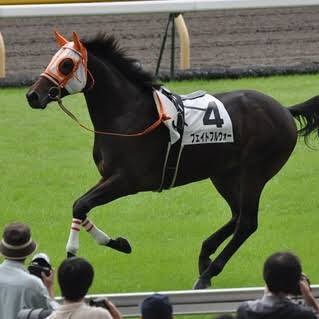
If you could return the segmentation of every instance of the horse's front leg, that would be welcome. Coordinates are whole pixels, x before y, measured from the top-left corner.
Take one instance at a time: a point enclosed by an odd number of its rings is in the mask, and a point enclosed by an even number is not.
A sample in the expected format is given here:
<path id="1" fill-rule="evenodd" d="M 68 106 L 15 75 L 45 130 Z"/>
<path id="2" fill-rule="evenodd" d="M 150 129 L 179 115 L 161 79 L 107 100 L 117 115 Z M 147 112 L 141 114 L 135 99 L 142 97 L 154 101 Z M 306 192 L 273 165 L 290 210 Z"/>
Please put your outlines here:
<path id="1" fill-rule="evenodd" d="M 76 200 L 73 206 L 73 218 L 71 226 L 70 233 L 66 248 L 68 256 L 75 256 L 79 248 L 79 233 L 81 225 L 85 228 L 88 233 L 96 240 L 98 244 L 107 246 L 122 252 L 127 253 L 131 253 L 131 247 L 129 243 L 126 239 L 120 237 L 115 239 L 110 238 L 106 233 L 96 227 L 87 217 L 88 212 L 94 207 L 105 204 L 116 199 L 132 193 L 129 189 L 126 180 L 122 174 L 115 174 L 106 179 L 102 179 L 86 193 Z"/>

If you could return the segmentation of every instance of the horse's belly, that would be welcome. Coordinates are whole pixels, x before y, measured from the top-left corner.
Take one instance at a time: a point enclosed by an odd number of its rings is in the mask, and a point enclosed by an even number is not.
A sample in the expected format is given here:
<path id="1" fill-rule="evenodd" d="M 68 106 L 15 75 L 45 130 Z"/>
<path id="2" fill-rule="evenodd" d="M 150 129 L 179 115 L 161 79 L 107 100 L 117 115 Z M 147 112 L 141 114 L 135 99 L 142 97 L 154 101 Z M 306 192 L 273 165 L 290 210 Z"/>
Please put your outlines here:
<path id="1" fill-rule="evenodd" d="M 239 166 L 239 153 L 234 143 L 228 143 L 226 144 L 208 144 L 185 146 L 182 153 L 175 185 L 177 186 L 201 180 L 217 175 L 221 175 L 225 172 Z"/>

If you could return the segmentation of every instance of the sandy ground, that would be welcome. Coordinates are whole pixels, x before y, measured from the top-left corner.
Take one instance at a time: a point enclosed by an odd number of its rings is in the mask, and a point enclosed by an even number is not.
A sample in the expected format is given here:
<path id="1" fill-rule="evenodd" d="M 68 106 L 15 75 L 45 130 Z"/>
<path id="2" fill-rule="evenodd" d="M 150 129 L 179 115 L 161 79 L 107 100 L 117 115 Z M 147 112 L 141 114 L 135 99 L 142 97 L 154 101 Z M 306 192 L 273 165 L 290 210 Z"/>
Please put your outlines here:
<path id="1" fill-rule="evenodd" d="M 310 64 L 317 64 L 319 60 L 319 7 L 308 7 L 304 8 L 296 8 L 214 11 L 183 14 L 189 30 L 191 41 L 191 68 L 196 69 L 224 68 L 226 69 L 276 66 L 284 67 L 299 66 Z M 129 55 L 139 59 L 147 70 L 154 71 L 158 57 L 162 38 L 168 18 L 168 14 L 156 14 L 144 15 L 128 15 L 69 17 L 33 18 L 0 19 L 0 31 L 3 35 L 6 47 L 6 65 L 7 77 L 0 82 L 10 84 L 23 82 L 27 83 L 39 75 L 57 49 L 53 35 L 53 30 L 57 29 L 67 37 L 71 35 L 71 31 L 76 31 L 82 37 L 91 37 L 100 31 L 115 35 L 118 39 L 121 46 L 126 49 Z M 169 71 L 170 43 L 169 37 L 161 66 L 161 71 Z M 179 44 L 177 38 L 176 65 L 179 66 Z"/>

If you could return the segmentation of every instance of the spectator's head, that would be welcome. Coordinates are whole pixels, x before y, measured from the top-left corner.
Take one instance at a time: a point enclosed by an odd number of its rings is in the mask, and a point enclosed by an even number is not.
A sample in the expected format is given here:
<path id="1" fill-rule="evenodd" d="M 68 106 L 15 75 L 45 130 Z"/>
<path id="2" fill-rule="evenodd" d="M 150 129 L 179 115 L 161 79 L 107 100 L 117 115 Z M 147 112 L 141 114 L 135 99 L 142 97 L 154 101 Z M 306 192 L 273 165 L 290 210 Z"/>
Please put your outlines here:
<path id="1" fill-rule="evenodd" d="M 66 300 L 74 302 L 82 300 L 87 293 L 92 283 L 94 275 L 94 271 L 92 265 L 87 261 L 83 258 L 77 257 L 73 257 L 64 260 L 59 267 L 58 272 L 58 280 L 62 295 Z"/>
<path id="2" fill-rule="evenodd" d="M 171 319 L 173 316 L 173 309 L 168 297 L 164 295 L 160 294 L 155 294 L 149 297 L 148 297 L 142 302 L 141 307 L 141 314 L 143 319 Z"/>
<path id="3" fill-rule="evenodd" d="M 299 289 L 299 282 L 301 278 L 302 270 L 301 264 L 298 257 L 293 254 L 289 252 L 278 252 L 268 257 L 264 264 L 263 275 L 265 281 L 270 292 L 277 294 L 279 293 L 292 294 L 296 294 Z"/>
<path id="4" fill-rule="evenodd" d="M 23 261 L 36 250 L 37 244 L 32 240 L 30 228 L 25 224 L 17 222 L 10 224 L 6 226 L 4 230 L 2 239 L 0 243 L 0 253 L 7 259 L 21 261 Z"/>

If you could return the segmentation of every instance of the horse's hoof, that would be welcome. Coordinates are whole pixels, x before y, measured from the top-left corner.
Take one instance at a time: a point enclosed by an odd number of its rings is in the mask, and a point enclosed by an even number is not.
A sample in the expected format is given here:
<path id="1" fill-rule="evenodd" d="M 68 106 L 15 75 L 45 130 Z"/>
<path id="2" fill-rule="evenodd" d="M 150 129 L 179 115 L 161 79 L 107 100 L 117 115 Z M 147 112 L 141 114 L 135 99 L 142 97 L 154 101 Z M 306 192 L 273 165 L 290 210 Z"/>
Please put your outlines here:
<path id="1" fill-rule="evenodd" d="M 211 288 L 211 281 L 208 279 L 199 278 L 195 283 L 193 287 L 194 290 L 205 289 L 209 288 L 210 286 Z"/>
<path id="2" fill-rule="evenodd" d="M 67 252 L 67 258 L 71 258 L 76 256 L 76 255 L 70 252 Z"/>
<path id="3" fill-rule="evenodd" d="M 132 249 L 130 244 L 127 239 L 120 237 L 119 237 L 113 240 L 114 239 L 112 239 L 105 245 L 111 248 L 127 254 L 131 253 Z"/>

